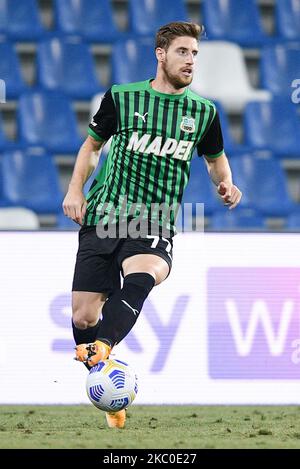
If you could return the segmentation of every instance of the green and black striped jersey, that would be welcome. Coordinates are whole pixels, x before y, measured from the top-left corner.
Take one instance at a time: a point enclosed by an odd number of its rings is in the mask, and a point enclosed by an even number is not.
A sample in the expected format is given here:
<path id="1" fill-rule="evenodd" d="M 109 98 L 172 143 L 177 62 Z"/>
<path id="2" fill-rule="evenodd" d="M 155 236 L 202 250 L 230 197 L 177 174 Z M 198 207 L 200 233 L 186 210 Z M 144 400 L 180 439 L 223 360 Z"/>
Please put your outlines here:
<path id="1" fill-rule="evenodd" d="M 118 222 L 118 210 L 125 198 L 128 206 L 135 209 L 129 213 L 134 217 L 140 203 L 151 210 L 152 204 L 174 206 L 181 202 L 183 192 L 189 178 L 190 163 L 195 148 L 197 148 L 199 156 L 204 154 L 210 157 L 219 157 L 223 152 L 223 141 L 218 114 L 213 103 L 197 95 L 188 88 L 180 95 L 160 93 L 151 87 L 151 80 L 140 82 L 114 86 L 105 93 L 98 111 L 89 126 L 88 133 L 98 141 L 107 140 L 113 136 L 107 159 L 95 179 L 87 195 L 87 210 L 84 224 L 95 225 L 100 221 L 104 224 L 108 222 L 111 209 L 114 208 L 116 214 L 114 221 Z M 172 232 L 176 215 L 172 215 L 169 221 Z"/>

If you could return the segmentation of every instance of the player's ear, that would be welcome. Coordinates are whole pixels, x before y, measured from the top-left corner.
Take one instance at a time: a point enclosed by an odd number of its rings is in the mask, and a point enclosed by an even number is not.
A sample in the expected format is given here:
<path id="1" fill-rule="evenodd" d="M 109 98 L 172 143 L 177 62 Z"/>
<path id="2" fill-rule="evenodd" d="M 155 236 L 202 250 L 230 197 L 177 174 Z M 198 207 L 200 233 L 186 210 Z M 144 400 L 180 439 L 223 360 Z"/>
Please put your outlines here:
<path id="1" fill-rule="evenodd" d="M 157 47 L 155 50 L 157 60 L 159 61 L 157 62 L 163 62 L 165 59 L 165 50 L 163 48 Z"/>

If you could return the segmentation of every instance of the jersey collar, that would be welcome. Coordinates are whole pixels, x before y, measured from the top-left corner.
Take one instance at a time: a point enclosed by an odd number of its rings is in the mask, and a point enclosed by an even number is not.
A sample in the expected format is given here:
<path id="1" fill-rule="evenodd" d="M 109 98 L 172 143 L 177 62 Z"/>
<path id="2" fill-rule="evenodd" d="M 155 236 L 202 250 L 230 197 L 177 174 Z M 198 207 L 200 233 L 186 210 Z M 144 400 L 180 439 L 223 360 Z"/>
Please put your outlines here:
<path id="1" fill-rule="evenodd" d="M 187 86 L 182 94 L 172 94 L 164 93 L 157 91 L 152 88 L 151 83 L 154 79 L 155 78 L 149 78 L 151 79 L 147 80 L 147 91 L 152 95 L 168 99 L 172 100 L 176 100 L 183 99 L 187 94 L 188 87 L 187 89 Z"/>

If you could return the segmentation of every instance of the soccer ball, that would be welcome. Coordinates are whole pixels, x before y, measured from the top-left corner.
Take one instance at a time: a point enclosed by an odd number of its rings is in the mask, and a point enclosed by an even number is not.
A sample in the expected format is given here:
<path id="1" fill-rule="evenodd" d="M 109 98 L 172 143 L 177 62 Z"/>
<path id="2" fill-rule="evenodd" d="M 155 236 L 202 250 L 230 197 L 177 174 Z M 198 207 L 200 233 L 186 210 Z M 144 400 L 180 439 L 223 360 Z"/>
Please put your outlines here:
<path id="1" fill-rule="evenodd" d="M 86 387 L 88 396 L 92 403 L 99 409 L 108 412 L 121 410 L 131 405 L 138 391 L 137 380 L 137 376 L 131 367 L 126 363 L 122 361 L 114 359 L 107 359 L 92 367 L 87 378 Z"/>

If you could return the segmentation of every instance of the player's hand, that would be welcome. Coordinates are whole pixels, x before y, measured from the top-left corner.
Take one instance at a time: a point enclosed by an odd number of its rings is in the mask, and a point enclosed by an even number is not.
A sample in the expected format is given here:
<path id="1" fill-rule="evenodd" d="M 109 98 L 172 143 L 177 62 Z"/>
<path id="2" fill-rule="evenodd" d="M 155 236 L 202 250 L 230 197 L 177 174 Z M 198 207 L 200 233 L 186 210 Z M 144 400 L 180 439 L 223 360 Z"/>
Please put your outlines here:
<path id="1" fill-rule="evenodd" d="M 77 223 L 81 225 L 85 216 L 87 203 L 82 191 L 78 190 L 70 189 L 66 195 L 62 205 L 63 209 L 65 215 L 70 218 Z"/>
<path id="2" fill-rule="evenodd" d="M 221 182 L 218 186 L 217 191 L 221 197 L 224 201 L 224 205 L 228 205 L 230 210 L 236 207 L 240 201 L 242 196 L 242 192 L 238 189 L 238 187 L 230 183 L 225 182 Z"/>

